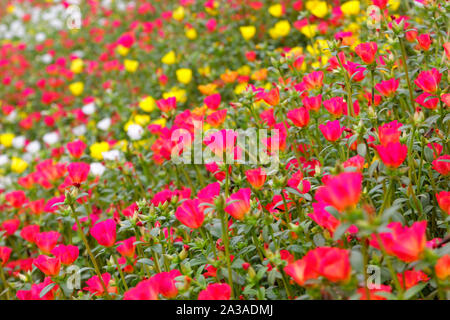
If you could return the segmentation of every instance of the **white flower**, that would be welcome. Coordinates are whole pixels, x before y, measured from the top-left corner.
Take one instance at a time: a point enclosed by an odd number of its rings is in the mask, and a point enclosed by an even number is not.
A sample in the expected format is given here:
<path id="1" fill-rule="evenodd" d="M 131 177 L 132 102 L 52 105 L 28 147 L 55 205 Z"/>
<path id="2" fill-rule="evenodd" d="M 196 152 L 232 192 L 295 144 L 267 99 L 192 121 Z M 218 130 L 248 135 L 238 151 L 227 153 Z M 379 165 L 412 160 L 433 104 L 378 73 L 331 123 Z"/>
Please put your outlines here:
<path id="1" fill-rule="evenodd" d="M 18 136 L 13 139 L 12 144 L 15 148 L 20 149 L 24 147 L 26 140 L 27 139 L 23 136 Z"/>
<path id="2" fill-rule="evenodd" d="M 53 58 L 50 54 L 45 54 L 41 57 L 41 61 L 46 64 L 48 64 L 52 62 Z"/>
<path id="3" fill-rule="evenodd" d="M 45 40 L 47 38 L 45 33 L 44 32 L 40 32 L 36 34 L 35 38 L 36 42 L 41 42 Z"/>
<path id="4" fill-rule="evenodd" d="M 52 132 L 45 134 L 43 137 L 43 141 L 48 144 L 51 145 L 52 145 L 59 141 L 59 134 L 56 132 Z"/>
<path id="5" fill-rule="evenodd" d="M 86 131 L 86 126 L 84 125 L 80 125 L 75 127 L 72 129 L 73 134 L 77 136 L 80 136 L 85 134 L 87 130 Z"/>
<path id="6" fill-rule="evenodd" d="M 9 159 L 7 155 L 0 155 L 0 166 L 2 166 L 8 163 L 9 161 Z"/>
<path id="7" fill-rule="evenodd" d="M 105 131 L 108 130 L 111 124 L 111 119 L 109 118 L 106 118 L 102 119 L 102 120 L 98 122 L 97 127 L 98 128 L 101 130 Z"/>
<path id="8" fill-rule="evenodd" d="M 144 130 L 140 125 L 134 124 L 132 124 L 128 126 L 127 133 L 129 137 L 133 140 L 139 140 L 144 132 Z"/>
<path id="9" fill-rule="evenodd" d="M 97 162 L 93 163 L 91 163 L 90 167 L 90 171 L 93 175 L 97 176 L 101 176 L 104 172 L 106 168 L 101 163 Z"/>
<path id="10" fill-rule="evenodd" d="M 121 155 L 119 150 L 111 150 L 109 151 L 103 152 L 102 155 L 105 161 L 106 160 L 115 161 L 119 160 Z"/>
<path id="11" fill-rule="evenodd" d="M 26 147 L 26 151 L 30 153 L 36 153 L 40 150 L 41 146 L 39 142 L 37 141 L 31 141 Z"/>
<path id="12" fill-rule="evenodd" d="M 82 112 L 86 115 L 92 115 L 96 110 L 96 106 L 94 102 L 92 102 L 87 104 L 82 107 Z"/>

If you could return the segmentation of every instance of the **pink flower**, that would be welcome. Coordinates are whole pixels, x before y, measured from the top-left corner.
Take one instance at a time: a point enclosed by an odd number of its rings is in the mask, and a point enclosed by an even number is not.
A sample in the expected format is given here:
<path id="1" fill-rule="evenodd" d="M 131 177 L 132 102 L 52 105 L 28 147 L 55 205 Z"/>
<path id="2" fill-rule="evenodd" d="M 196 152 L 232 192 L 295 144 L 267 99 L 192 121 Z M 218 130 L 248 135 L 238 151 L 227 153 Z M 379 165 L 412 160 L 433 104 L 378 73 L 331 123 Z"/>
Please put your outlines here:
<path id="1" fill-rule="evenodd" d="M 56 276 L 58 275 L 60 270 L 61 264 L 60 260 L 58 258 L 54 258 L 44 255 L 40 255 L 38 258 L 34 259 L 33 264 L 41 271 L 46 275 L 49 276 Z"/>
<path id="2" fill-rule="evenodd" d="M 83 141 L 79 140 L 75 141 L 67 143 L 67 148 L 70 154 L 76 159 L 80 158 L 83 154 L 83 153 L 87 146 Z"/>
<path id="3" fill-rule="evenodd" d="M 308 110 L 306 108 L 302 107 L 303 108 L 299 108 L 288 111 L 287 116 L 293 123 L 296 126 L 300 127 L 304 127 L 309 124 L 308 123 L 310 118 Z"/>
<path id="4" fill-rule="evenodd" d="M 203 208 L 200 208 L 200 203 L 201 203 L 199 199 L 195 199 L 191 200 L 189 199 L 183 202 L 177 209 L 175 213 L 176 218 L 182 223 L 187 226 L 194 229 L 201 227 L 203 223 L 205 217 Z"/>
<path id="5" fill-rule="evenodd" d="M 254 169 L 250 169 L 245 172 L 245 174 L 250 185 L 252 186 L 257 190 L 261 189 L 264 184 L 266 180 L 266 176 L 267 176 L 265 171 L 264 168 L 258 168 Z"/>
<path id="6" fill-rule="evenodd" d="M 100 222 L 99 222 L 92 227 L 90 231 L 91 235 L 96 239 L 99 244 L 106 247 L 110 247 L 114 245 L 116 240 L 116 224 L 114 220 L 112 219 L 107 219 L 107 220 Z"/>
<path id="7" fill-rule="evenodd" d="M 45 253 L 49 254 L 56 245 L 58 240 L 61 235 L 59 232 L 55 231 L 50 231 L 48 232 L 42 232 L 35 235 L 35 242 L 39 249 Z"/>
<path id="8" fill-rule="evenodd" d="M 225 208 L 225 212 L 229 213 L 232 217 L 238 220 L 243 220 L 245 215 L 250 211 L 250 202 L 251 188 L 243 188 L 238 191 L 230 196 L 227 200 L 227 205 Z"/>
<path id="9" fill-rule="evenodd" d="M 421 71 L 420 73 L 414 82 L 419 88 L 428 93 L 432 94 L 437 92 L 442 75 L 436 68 L 426 71 Z"/>
<path id="10" fill-rule="evenodd" d="M 51 253 L 60 260 L 63 265 L 70 265 L 74 263 L 77 259 L 79 255 L 79 250 L 77 246 L 71 245 L 65 245 L 61 244 L 53 249 Z"/>
<path id="11" fill-rule="evenodd" d="M 355 49 L 356 54 L 367 64 L 371 64 L 373 63 L 375 59 L 375 55 L 377 51 L 377 43 L 375 42 L 368 42 L 366 43 L 361 43 L 356 46 Z"/>
<path id="12" fill-rule="evenodd" d="M 336 208 L 340 213 L 347 209 L 355 207 L 359 201 L 362 190 L 362 174 L 358 172 L 343 172 L 336 176 L 328 178 L 324 186 L 319 187 L 316 192 L 315 197 L 317 201 L 325 203 Z"/>
<path id="13" fill-rule="evenodd" d="M 80 162 L 75 162 L 68 165 L 67 169 L 69 174 L 68 176 L 71 182 L 71 184 L 79 188 L 83 182 L 87 180 L 88 174 L 89 174 L 90 166 L 88 163 Z"/>
<path id="14" fill-rule="evenodd" d="M 322 133 L 327 140 L 332 142 L 336 141 L 341 137 L 342 133 L 344 130 L 344 128 L 340 126 L 340 124 L 339 120 L 336 120 L 332 121 L 328 121 L 325 125 L 320 123 L 319 128 Z"/>
<path id="15" fill-rule="evenodd" d="M 229 285 L 227 284 L 223 284 L 216 283 L 212 284 L 209 284 L 206 289 L 203 290 L 199 293 L 198 300 L 229 300 L 231 296 L 231 289 Z"/>
<path id="16" fill-rule="evenodd" d="M 386 146 L 380 145 L 375 147 L 382 161 L 387 167 L 395 169 L 399 167 L 403 163 L 407 156 L 407 146 L 402 144 L 398 142 L 390 142 Z"/>

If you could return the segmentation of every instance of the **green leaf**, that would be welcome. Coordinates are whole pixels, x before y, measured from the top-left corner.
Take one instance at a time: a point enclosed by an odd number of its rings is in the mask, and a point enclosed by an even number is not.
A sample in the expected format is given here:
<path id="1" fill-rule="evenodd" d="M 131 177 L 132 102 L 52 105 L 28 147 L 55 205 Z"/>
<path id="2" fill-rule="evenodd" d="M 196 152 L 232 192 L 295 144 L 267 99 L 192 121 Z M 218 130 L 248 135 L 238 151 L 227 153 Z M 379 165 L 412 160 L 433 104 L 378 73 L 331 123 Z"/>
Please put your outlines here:
<path id="1" fill-rule="evenodd" d="M 56 283 L 51 283 L 44 288 L 42 290 L 39 295 L 40 298 L 42 298 L 51 290 L 56 286 Z"/>
<path id="2" fill-rule="evenodd" d="M 421 283 L 412 287 L 405 292 L 404 298 L 408 300 L 411 298 L 412 298 L 418 294 L 428 283 L 426 281 L 425 283 Z"/>

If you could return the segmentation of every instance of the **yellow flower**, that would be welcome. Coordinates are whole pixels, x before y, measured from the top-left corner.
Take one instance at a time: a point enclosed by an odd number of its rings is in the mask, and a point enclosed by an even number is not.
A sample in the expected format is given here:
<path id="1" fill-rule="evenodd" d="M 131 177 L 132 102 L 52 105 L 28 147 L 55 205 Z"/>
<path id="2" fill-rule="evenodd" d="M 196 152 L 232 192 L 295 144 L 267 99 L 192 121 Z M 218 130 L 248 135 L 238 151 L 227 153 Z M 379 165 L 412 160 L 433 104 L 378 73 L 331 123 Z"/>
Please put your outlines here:
<path id="1" fill-rule="evenodd" d="M 251 69 L 248 65 L 244 65 L 238 69 L 237 68 L 237 72 L 241 75 L 249 75 L 251 73 Z"/>
<path id="2" fill-rule="evenodd" d="M 205 122 L 203 122 L 203 132 L 206 132 L 211 129 L 211 125 L 209 123 Z"/>
<path id="3" fill-rule="evenodd" d="M 142 114 L 138 114 L 134 117 L 134 121 L 141 126 L 144 126 L 151 121 L 149 120 L 151 119 L 149 115 Z"/>
<path id="4" fill-rule="evenodd" d="M 28 163 L 22 159 L 21 158 L 13 157 L 12 160 L 11 165 L 11 169 L 12 171 L 17 173 L 21 173 L 27 169 Z"/>
<path id="5" fill-rule="evenodd" d="M 78 82 L 71 83 L 69 86 L 69 89 L 74 96 L 78 96 L 82 94 L 84 89 L 84 85 L 83 82 L 78 81 Z"/>
<path id="6" fill-rule="evenodd" d="M 389 8 L 393 10 L 394 11 L 395 11 L 399 8 L 400 4 L 400 0 L 389 0 L 389 2 L 388 0 Z"/>
<path id="7" fill-rule="evenodd" d="M 256 30 L 255 26 L 241 26 L 240 29 L 241 34 L 245 40 L 249 40 L 255 36 Z"/>
<path id="8" fill-rule="evenodd" d="M 126 59 L 125 58 L 124 63 L 125 70 L 131 73 L 134 73 L 137 69 L 139 65 L 139 62 L 135 60 Z"/>
<path id="9" fill-rule="evenodd" d="M 288 35 L 290 31 L 290 25 L 288 21 L 287 20 L 284 20 L 277 22 L 274 27 L 269 30 L 269 33 L 271 37 L 275 39 L 277 38 L 284 37 Z"/>
<path id="10" fill-rule="evenodd" d="M 345 2 L 345 3 L 341 5 L 341 9 L 344 14 L 347 15 L 357 15 L 360 11 L 360 2 L 356 0 L 352 0 L 352 1 Z"/>
<path id="11" fill-rule="evenodd" d="M 268 11 L 272 16 L 276 17 L 280 17 L 283 13 L 283 8 L 281 4 L 275 4 L 271 6 L 270 6 L 268 10 Z"/>
<path id="12" fill-rule="evenodd" d="M 83 70 L 83 60 L 78 58 L 71 61 L 70 69 L 73 73 L 77 74 L 82 72 Z"/>
<path id="13" fill-rule="evenodd" d="M 156 103 L 153 97 L 149 96 L 147 96 L 139 102 L 139 107 L 144 111 L 149 112 L 153 111 L 156 107 Z"/>
<path id="14" fill-rule="evenodd" d="M 7 6 L 7 12 L 9 13 L 13 13 L 15 9 L 15 7 L 11 4 Z"/>
<path id="15" fill-rule="evenodd" d="M 92 157 L 98 160 L 102 160 L 103 158 L 103 157 L 102 153 L 108 151 L 109 149 L 109 144 L 106 142 L 97 142 L 90 146 L 90 152 Z"/>
<path id="16" fill-rule="evenodd" d="M 164 93 L 163 94 L 163 98 L 166 99 L 170 97 L 175 97 L 177 102 L 184 103 L 187 99 L 186 90 L 183 89 L 173 88 L 172 87 L 171 91 Z"/>
<path id="17" fill-rule="evenodd" d="M 10 133 L 5 133 L 0 135 L 0 144 L 1 144 L 6 147 L 10 147 L 12 146 L 12 142 L 15 136 L 14 134 Z"/>
<path id="18" fill-rule="evenodd" d="M 235 94 L 241 94 L 246 88 L 248 84 L 246 83 L 241 83 L 237 85 L 234 90 Z"/>
<path id="19" fill-rule="evenodd" d="M 117 47 L 117 51 L 120 55 L 125 56 L 129 53 L 129 48 L 126 47 L 121 45 L 118 45 Z"/>
<path id="20" fill-rule="evenodd" d="M 163 56 L 161 60 L 162 62 L 163 63 L 169 65 L 173 64 L 177 61 L 176 60 L 175 52 L 172 50 Z"/>
<path id="21" fill-rule="evenodd" d="M 211 68 L 208 66 L 204 67 L 202 67 L 198 68 L 198 72 L 203 76 L 207 76 L 206 77 L 210 75 L 211 73 Z"/>
<path id="22" fill-rule="evenodd" d="M 185 32 L 186 37 L 191 40 L 195 40 L 197 37 L 197 33 L 195 29 L 193 28 L 188 28 Z"/>
<path id="23" fill-rule="evenodd" d="M 315 16 L 319 18 L 322 18 L 326 16 L 328 12 L 328 10 L 327 3 L 324 1 L 319 1 L 313 0 L 315 1 L 310 1 L 306 2 L 306 8 Z"/>
<path id="24" fill-rule="evenodd" d="M 185 11 L 183 7 L 181 6 L 180 6 L 175 10 L 173 11 L 173 15 L 172 15 L 175 20 L 179 21 L 183 20 L 183 19 L 185 15 Z"/>
<path id="25" fill-rule="evenodd" d="M 176 74 L 178 81 L 184 84 L 188 84 L 191 81 L 192 77 L 192 70 L 187 68 L 181 68 L 177 70 L 176 69 Z"/>
<path id="26" fill-rule="evenodd" d="M 162 126 L 160 127 L 165 127 L 166 123 L 166 119 L 162 118 L 160 118 L 155 120 L 151 123 L 154 124 Z"/>
<path id="27" fill-rule="evenodd" d="M 317 25 L 313 24 L 314 25 L 309 25 L 305 26 L 300 29 L 300 32 L 306 36 L 306 37 L 311 38 L 315 36 L 317 32 Z"/>
<path id="28" fill-rule="evenodd" d="M 131 120 L 129 120 L 129 121 L 125 123 L 124 127 L 124 131 L 128 131 L 128 127 L 132 125 L 137 124 Z"/>

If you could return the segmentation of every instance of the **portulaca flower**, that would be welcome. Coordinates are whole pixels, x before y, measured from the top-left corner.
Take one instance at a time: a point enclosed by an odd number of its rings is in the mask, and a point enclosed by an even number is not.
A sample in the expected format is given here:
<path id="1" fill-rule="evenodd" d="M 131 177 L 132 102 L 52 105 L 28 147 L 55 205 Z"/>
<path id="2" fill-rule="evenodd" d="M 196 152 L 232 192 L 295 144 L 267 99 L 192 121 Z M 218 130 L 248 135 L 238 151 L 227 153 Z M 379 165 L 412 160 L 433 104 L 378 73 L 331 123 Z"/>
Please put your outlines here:
<path id="1" fill-rule="evenodd" d="M 118 150 L 112 150 L 104 152 L 103 151 L 102 155 L 104 159 L 105 160 L 116 161 L 120 159 L 121 155 L 120 151 Z"/>
<path id="2" fill-rule="evenodd" d="M 43 137 L 43 141 L 48 144 L 51 145 L 52 145 L 58 142 L 59 140 L 59 134 L 56 132 L 52 132 L 45 134 Z"/>
<path id="3" fill-rule="evenodd" d="M 18 136 L 13 139 L 12 144 L 15 148 L 20 149 L 24 147 L 26 140 L 27 139 L 23 136 Z"/>
<path id="4" fill-rule="evenodd" d="M 85 134 L 87 130 L 85 125 L 80 125 L 78 126 L 77 126 L 72 129 L 72 133 L 77 136 L 80 136 Z"/>
<path id="5" fill-rule="evenodd" d="M 25 148 L 27 152 L 32 153 L 30 154 L 37 153 L 41 148 L 41 143 L 40 145 L 39 141 L 32 141 Z"/>
<path id="6" fill-rule="evenodd" d="M 92 102 L 87 104 L 82 107 L 82 112 L 86 115 L 92 115 L 96 110 L 96 106 L 94 102 Z"/>
<path id="7" fill-rule="evenodd" d="M 109 118 L 106 118 L 102 119 L 102 120 L 98 122 L 97 127 L 99 129 L 104 131 L 108 130 L 111 124 L 111 119 Z"/>
<path id="8" fill-rule="evenodd" d="M 97 176 L 101 176 L 104 172 L 106 170 L 105 166 L 98 162 L 93 162 L 95 163 L 91 163 L 90 167 L 90 171 L 93 175 Z"/>
<path id="9" fill-rule="evenodd" d="M 128 126 L 127 133 L 131 140 L 139 140 L 144 132 L 144 130 L 140 125 L 134 124 L 132 124 Z"/>

